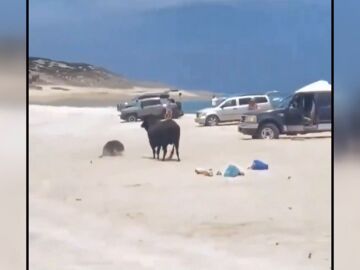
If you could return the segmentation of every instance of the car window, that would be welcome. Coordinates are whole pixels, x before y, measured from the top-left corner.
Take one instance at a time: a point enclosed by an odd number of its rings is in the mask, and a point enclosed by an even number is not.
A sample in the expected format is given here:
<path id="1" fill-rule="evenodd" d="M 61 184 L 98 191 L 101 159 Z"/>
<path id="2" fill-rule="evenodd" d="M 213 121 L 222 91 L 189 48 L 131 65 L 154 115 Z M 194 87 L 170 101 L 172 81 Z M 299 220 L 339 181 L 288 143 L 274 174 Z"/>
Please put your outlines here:
<path id="1" fill-rule="evenodd" d="M 294 108 L 307 111 L 310 110 L 311 110 L 314 99 L 314 94 L 312 93 L 307 93 L 303 94 L 299 94 L 295 96 L 290 105 L 291 108 Z"/>
<path id="2" fill-rule="evenodd" d="M 142 101 L 142 106 L 145 107 L 149 106 L 158 105 L 160 104 L 160 99 L 155 99 L 153 100 L 148 100 Z"/>
<path id="3" fill-rule="evenodd" d="M 273 106 L 275 106 L 277 108 L 286 108 L 290 105 L 289 104 L 293 99 L 293 95 L 292 95 L 285 97 L 281 97 L 273 99 L 272 102 Z"/>
<path id="4" fill-rule="evenodd" d="M 234 99 L 232 99 L 227 101 L 221 106 L 224 107 L 229 107 L 236 106 L 236 100 Z"/>
<path id="5" fill-rule="evenodd" d="M 248 105 L 251 99 L 252 98 L 240 98 L 239 101 L 239 105 Z"/>
<path id="6" fill-rule="evenodd" d="M 268 101 L 266 97 L 255 97 L 255 102 L 257 103 L 261 103 L 259 104 L 263 103 L 267 103 Z"/>
<path id="7" fill-rule="evenodd" d="M 290 104 L 290 108 L 292 108 L 299 109 L 304 108 L 304 104 L 305 100 L 304 96 L 299 94 L 300 95 L 296 95 L 293 99 Z"/>
<path id="8" fill-rule="evenodd" d="M 320 107 L 330 107 L 331 105 L 331 94 L 329 93 L 319 93 L 317 99 L 317 105 Z"/>

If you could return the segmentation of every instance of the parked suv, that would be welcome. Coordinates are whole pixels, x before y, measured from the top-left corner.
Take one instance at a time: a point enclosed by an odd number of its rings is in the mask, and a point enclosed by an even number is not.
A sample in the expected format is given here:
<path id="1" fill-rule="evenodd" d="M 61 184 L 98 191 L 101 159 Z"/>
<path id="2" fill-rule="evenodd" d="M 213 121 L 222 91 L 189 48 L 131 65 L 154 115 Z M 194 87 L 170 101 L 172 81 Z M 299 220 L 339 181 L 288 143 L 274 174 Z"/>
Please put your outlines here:
<path id="1" fill-rule="evenodd" d="M 214 107 L 204 109 L 197 112 L 196 115 L 195 122 L 204 125 L 208 126 L 212 126 L 216 125 L 221 122 L 236 121 L 240 121 L 241 115 L 248 111 L 249 101 L 254 98 L 259 110 L 267 110 L 272 108 L 269 97 L 266 95 L 248 95 L 246 96 L 241 96 L 228 98 L 223 101 L 218 105 Z"/>
<path id="2" fill-rule="evenodd" d="M 117 108 L 120 112 L 120 118 L 129 122 L 133 122 L 143 118 L 143 117 L 148 115 L 165 116 L 165 109 L 167 106 L 172 110 L 173 114 L 173 118 L 177 118 L 183 115 L 183 113 L 180 102 L 176 102 L 172 99 L 163 98 L 157 97 L 152 97 L 150 98 L 145 98 L 140 100 L 134 101 L 131 105 L 121 109 Z"/>
<path id="3" fill-rule="evenodd" d="M 139 101 L 146 99 L 152 98 L 156 98 L 169 99 L 170 97 L 171 96 L 167 93 L 152 93 L 150 94 L 144 94 L 137 97 L 128 102 L 125 102 L 117 104 L 117 110 L 120 112 L 122 109 L 134 106 L 136 106 Z"/>
<path id="4" fill-rule="evenodd" d="M 272 110 L 259 112 L 250 112 L 246 113 L 242 116 L 238 127 L 238 131 L 244 134 L 251 135 L 254 139 L 258 138 L 263 139 L 267 138 L 272 139 L 278 139 L 280 134 L 294 135 L 299 134 L 303 134 L 317 132 L 331 131 L 332 125 L 332 104 L 331 85 L 324 81 L 318 81 L 303 88 L 297 91 L 292 95 L 282 101 L 277 108 Z"/>

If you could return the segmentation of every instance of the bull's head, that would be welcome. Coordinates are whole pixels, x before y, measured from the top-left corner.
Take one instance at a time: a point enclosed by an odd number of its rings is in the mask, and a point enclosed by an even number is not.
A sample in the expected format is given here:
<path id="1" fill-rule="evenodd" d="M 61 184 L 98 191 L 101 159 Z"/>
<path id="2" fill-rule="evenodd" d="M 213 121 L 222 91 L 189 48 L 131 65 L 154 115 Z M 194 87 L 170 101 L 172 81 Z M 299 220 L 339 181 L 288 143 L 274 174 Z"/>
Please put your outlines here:
<path id="1" fill-rule="evenodd" d="M 156 123 L 160 121 L 160 117 L 152 115 L 148 115 L 150 116 L 146 116 L 142 118 L 143 122 L 142 121 L 141 127 L 145 129 L 147 132 L 149 128 Z"/>
<path id="2" fill-rule="evenodd" d="M 149 125 L 148 121 L 146 120 L 148 119 L 143 119 L 143 121 L 141 125 L 141 127 L 145 129 L 147 131 L 148 131 Z"/>

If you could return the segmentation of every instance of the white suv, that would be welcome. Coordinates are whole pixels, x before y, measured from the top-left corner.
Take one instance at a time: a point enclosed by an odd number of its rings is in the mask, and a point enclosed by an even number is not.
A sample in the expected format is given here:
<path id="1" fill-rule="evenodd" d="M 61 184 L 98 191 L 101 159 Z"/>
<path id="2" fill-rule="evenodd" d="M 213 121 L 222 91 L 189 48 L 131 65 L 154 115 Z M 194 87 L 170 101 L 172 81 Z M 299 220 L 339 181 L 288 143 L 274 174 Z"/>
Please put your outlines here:
<path id="1" fill-rule="evenodd" d="M 214 107 L 202 109 L 196 113 L 195 121 L 201 125 L 212 126 L 216 125 L 221 122 L 240 121 L 241 115 L 248 112 L 249 103 L 251 99 L 254 99 L 257 105 L 258 109 L 262 111 L 271 109 L 272 107 L 269 97 L 266 95 L 248 95 L 244 96 L 232 97 L 225 100 L 218 105 Z"/>

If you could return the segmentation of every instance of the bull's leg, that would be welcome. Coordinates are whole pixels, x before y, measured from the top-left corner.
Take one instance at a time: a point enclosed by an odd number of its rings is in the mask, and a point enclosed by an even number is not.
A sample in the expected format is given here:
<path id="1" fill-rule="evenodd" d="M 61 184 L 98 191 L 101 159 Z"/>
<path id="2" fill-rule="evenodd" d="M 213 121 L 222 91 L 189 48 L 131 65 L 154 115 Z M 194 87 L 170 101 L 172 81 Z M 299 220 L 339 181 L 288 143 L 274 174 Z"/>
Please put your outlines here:
<path id="1" fill-rule="evenodd" d="M 167 153 L 167 145 L 164 145 L 162 146 L 163 150 L 163 156 L 162 161 L 164 161 Z"/>
<path id="2" fill-rule="evenodd" d="M 159 160 L 160 151 L 161 147 L 159 146 L 157 146 L 157 159 Z"/>
<path id="3" fill-rule="evenodd" d="M 171 160 L 173 156 L 175 148 L 175 145 L 173 145 L 173 147 L 170 153 L 169 158 Z"/>
<path id="4" fill-rule="evenodd" d="M 180 161 L 179 152 L 179 143 L 175 143 L 177 144 L 173 144 L 175 145 L 176 153 L 178 160 L 179 161 Z"/>
<path id="5" fill-rule="evenodd" d="M 155 147 L 152 148 L 153 154 L 153 159 L 155 159 Z"/>

